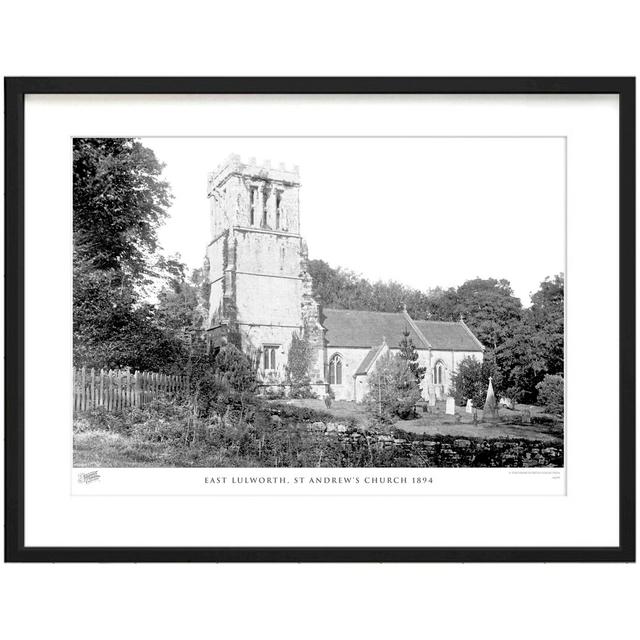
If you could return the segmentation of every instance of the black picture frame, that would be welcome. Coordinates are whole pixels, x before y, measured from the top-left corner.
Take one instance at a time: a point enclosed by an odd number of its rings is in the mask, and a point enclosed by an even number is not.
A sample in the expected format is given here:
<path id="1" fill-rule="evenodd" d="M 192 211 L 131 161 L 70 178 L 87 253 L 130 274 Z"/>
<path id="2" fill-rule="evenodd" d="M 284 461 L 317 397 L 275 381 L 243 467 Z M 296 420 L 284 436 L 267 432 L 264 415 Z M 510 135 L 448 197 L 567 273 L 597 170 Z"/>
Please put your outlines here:
<path id="1" fill-rule="evenodd" d="M 5 79 L 5 492 L 5 561 L 10 562 L 635 562 L 635 175 L 635 78 L 625 77 L 306 77 L 19 77 Z M 24 537 L 25 496 L 24 487 L 24 251 L 24 101 L 27 94 L 616 94 L 619 99 L 620 330 L 619 517 L 620 544 L 614 547 L 320 547 L 170 547 L 26 547 Z"/>

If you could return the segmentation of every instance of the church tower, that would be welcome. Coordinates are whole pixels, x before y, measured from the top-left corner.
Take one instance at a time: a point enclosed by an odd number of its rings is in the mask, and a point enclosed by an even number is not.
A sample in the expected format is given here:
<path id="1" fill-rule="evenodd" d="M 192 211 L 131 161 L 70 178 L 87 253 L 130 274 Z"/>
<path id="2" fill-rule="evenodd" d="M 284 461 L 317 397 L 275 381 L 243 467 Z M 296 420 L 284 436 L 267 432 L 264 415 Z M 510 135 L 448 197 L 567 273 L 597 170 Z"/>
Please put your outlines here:
<path id="1" fill-rule="evenodd" d="M 305 336 L 316 346 L 312 370 L 312 382 L 323 380 L 322 339 L 317 306 L 311 296 L 311 280 L 306 269 L 307 257 L 305 244 L 300 234 L 299 215 L 299 193 L 300 185 L 298 168 L 272 167 L 269 162 L 258 164 L 253 158 L 243 163 L 238 155 L 232 155 L 209 175 L 207 192 L 210 203 L 211 240 L 207 248 L 210 287 L 208 332 L 213 344 L 217 346 L 226 341 L 233 342 L 249 355 L 259 361 L 259 376 L 265 385 L 284 384 L 289 350 L 294 334 Z"/>

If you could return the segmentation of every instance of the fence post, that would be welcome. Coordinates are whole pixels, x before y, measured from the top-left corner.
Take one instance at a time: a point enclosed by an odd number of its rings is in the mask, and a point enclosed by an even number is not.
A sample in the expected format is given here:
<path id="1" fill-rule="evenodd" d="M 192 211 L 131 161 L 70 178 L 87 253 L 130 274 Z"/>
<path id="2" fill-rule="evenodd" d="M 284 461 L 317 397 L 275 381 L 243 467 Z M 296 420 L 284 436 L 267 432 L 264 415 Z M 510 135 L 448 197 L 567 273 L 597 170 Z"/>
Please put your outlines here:
<path id="1" fill-rule="evenodd" d="M 81 370 L 82 395 L 81 404 L 82 411 L 86 411 L 86 368 L 84 365 Z"/>
<path id="2" fill-rule="evenodd" d="M 139 390 L 139 372 L 135 370 L 134 375 L 134 393 L 133 398 L 134 406 L 138 407 L 140 405 Z"/>
<path id="3" fill-rule="evenodd" d="M 173 398 L 187 391 L 189 379 L 187 376 L 145 371 L 124 371 L 101 368 L 74 367 L 72 369 L 73 391 L 73 412 L 89 411 L 100 407 L 111 412 L 133 407 L 141 407 L 158 398 L 169 396 Z"/>

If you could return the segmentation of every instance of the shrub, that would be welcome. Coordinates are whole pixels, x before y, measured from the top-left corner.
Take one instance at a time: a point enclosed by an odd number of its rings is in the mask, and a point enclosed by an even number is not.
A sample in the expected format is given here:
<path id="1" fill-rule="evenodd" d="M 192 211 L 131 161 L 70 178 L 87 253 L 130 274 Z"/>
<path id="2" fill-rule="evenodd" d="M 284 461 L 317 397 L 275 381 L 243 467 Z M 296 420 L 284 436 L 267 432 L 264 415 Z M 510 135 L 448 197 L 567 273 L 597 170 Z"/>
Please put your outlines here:
<path id="1" fill-rule="evenodd" d="M 564 380 L 562 376 L 558 375 L 545 375 L 544 379 L 535 386 L 538 392 L 538 404 L 544 407 L 547 412 L 558 415 L 564 415 Z"/>
<path id="2" fill-rule="evenodd" d="M 407 419 L 414 417 L 415 413 L 415 405 L 421 398 L 421 391 L 414 373 L 408 365 L 406 360 L 399 356 L 393 356 L 389 353 L 380 358 L 374 370 L 370 375 L 370 390 L 365 398 L 368 411 L 382 422 L 393 422 L 396 418 Z"/>
<path id="3" fill-rule="evenodd" d="M 245 354 L 232 344 L 228 344 L 203 356 L 193 363 L 190 378 L 190 397 L 195 414 L 200 417 L 204 417 L 217 413 L 223 413 L 227 407 L 244 409 L 256 402 L 255 393 L 258 386 L 255 369 L 250 360 Z"/>
<path id="4" fill-rule="evenodd" d="M 273 400 L 284 399 L 286 396 L 285 392 L 283 388 L 278 386 L 279 387 L 273 388 L 271 387 L 267 388 L 263 395 L 265 399 L 269 400 Z"/>
<path id="5" fill-rule="evenodd" d="M 472 357 L 466 357 L 460 363 L 457 370 L 452 376 L 452 393 L 458 405 L 465 405 L 468 399 L 471 399 L 475 407 L 483 407 L 486 399 L 489 377 L 492 376 L 492 381 L 496 398 L 501 396 L 501 378 L 492 360 L 487 360 L 482 363 Z"/>
<path id="6" fill-rule="evenodd" d="M 311 387 L 309 374 L 313 352 L 311 345 L 306 337 L 300 337 L 294 332 L 292 336 L 292 342 L 288 353 L 287 374 L 290 385 L 290 390 L 289 394 L 291 398 L 302 399 L 316 398 L 318 396 L 312 391 Z"/>

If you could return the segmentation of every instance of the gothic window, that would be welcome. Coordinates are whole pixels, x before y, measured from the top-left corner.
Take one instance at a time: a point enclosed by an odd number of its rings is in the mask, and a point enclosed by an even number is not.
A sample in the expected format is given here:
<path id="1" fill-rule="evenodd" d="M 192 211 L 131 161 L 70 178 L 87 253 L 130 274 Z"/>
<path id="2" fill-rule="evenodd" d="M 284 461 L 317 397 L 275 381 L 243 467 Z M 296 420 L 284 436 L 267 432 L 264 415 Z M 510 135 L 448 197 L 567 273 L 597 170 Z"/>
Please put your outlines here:
<path id="1" fill-rule="evenodd" d="M 338 354 L 334 354 L 331 358 L 329 364 L 329 383 L 331 384 L 342 385 L 342 356 Z"/>
<path id="2" fill-rule="evenodd" d="M 434 383 L 440 385 L 445 383 L 445 366 L 442 361 L 438 361 L 434 367 L 433 373 Z"/>
<path id="3" fill-rule="evenodd" d="M 264 346 L 263 355 L 263 366 L 264 370 L 276 370 L 276 355 L 278 347 L 273 345 Z"/>
<path id="4" fill-rule="evenodd" d="M 282 191 L 277 190 L 275 194 L 276 219 L 275 223 L 276 229 L 280 229 L 281 225 L 281 211 Z"/>
<path id="5" fill-rule="evenodd" d="M 249 187 L 249 206 L 250 210 L 249 221 L 251 226 L 255 225 L 256 210 L 257 204 L 257 198 L 258 192 L 257 187 Z"/>
<path id="6" fill-rule="evenodd" d="M 262 206 L 262 212 L 261 227 L 266 229 L 267 225 L 267 217 L 268 211 L 267 207 L 268 203 L 268 193 L 266 188 L 263 189 Z"/>

